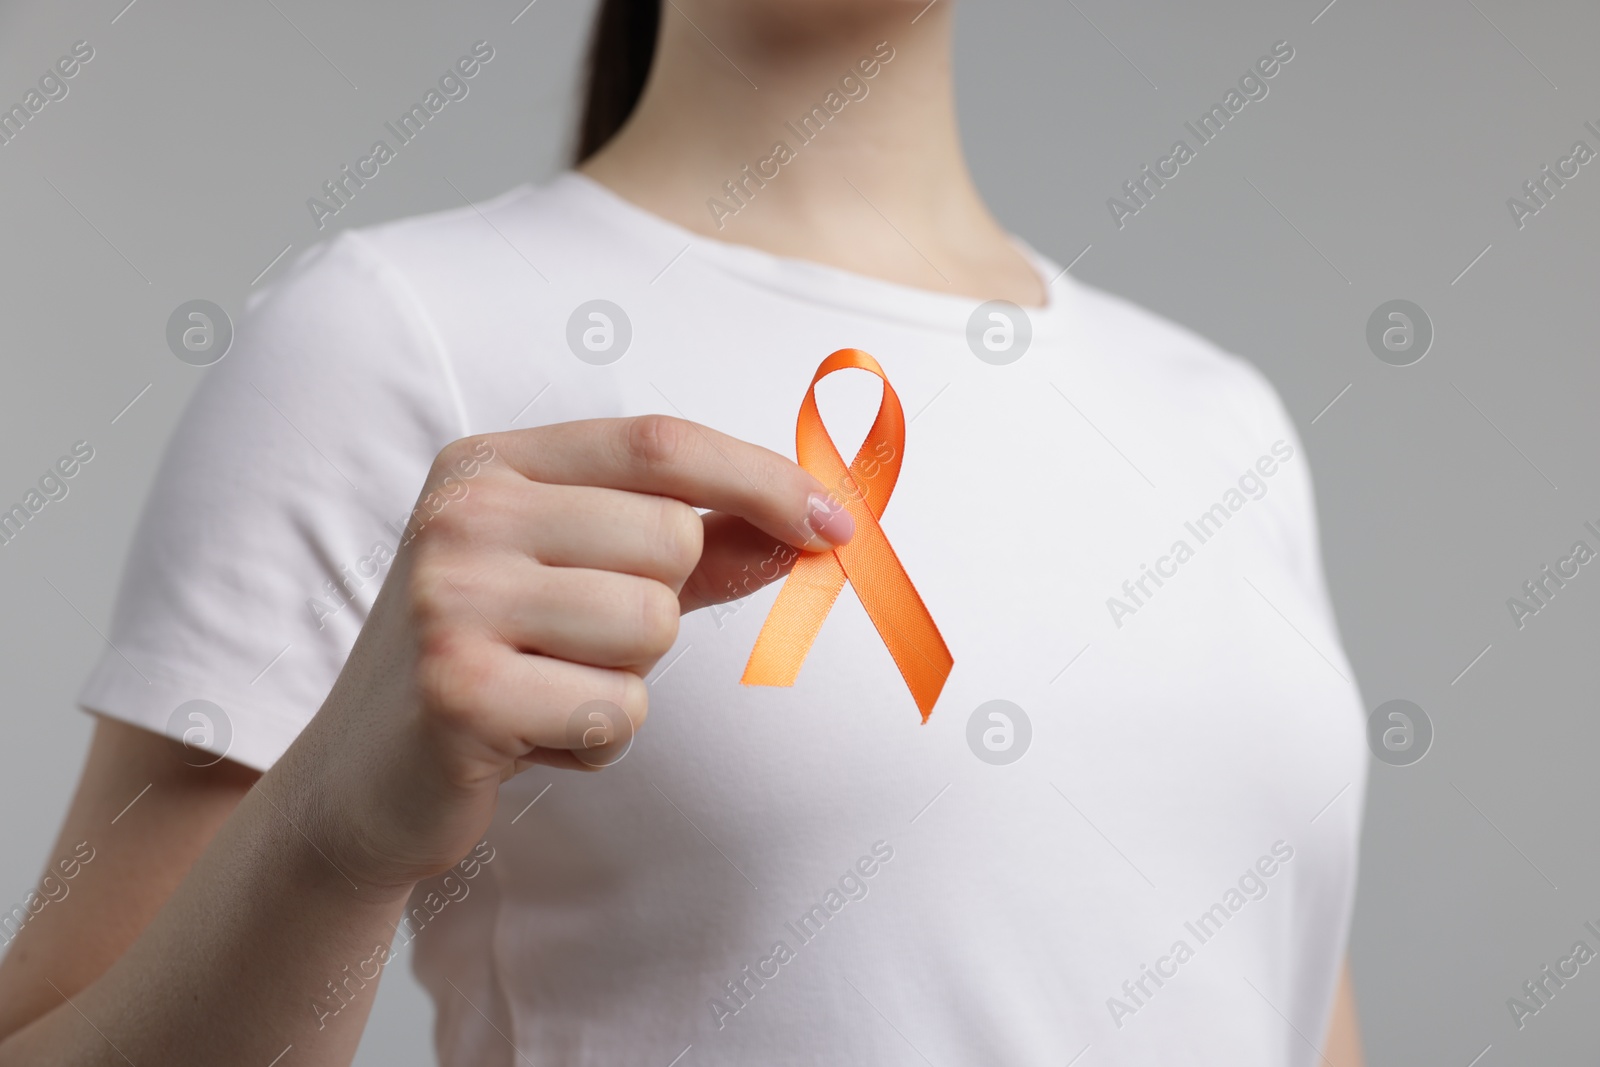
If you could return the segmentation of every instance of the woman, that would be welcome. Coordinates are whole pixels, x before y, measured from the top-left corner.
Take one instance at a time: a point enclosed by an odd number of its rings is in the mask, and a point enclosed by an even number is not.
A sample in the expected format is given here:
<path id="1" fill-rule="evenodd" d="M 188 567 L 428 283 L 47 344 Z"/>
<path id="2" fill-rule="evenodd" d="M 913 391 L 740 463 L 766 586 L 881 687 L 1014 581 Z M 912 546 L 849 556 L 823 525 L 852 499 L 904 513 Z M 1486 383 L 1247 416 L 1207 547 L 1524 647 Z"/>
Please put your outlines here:
<path id="1" fill-rule="evenodd" d="M 1262 376 L 1183 330 L 1080 284 L 996 225 L 971 184 L 959 150 L 949 64 L 952 5 L 878 0 L 607 0 L 600 15 L 578 170 L 483 205 L 345 235 L 310 257 L 254 311 L 178 427 L 134 547 L 107 652 L 81 698 L 101 719 L 57 852 L 87 842 L 72 896 L 30 920 L 0 970 L 0 1063 L 349 1063 L 386 964 L 409 954 L 439 1006 L 438 1053 L 444 1064 L 901 1063 L 1358 1063 L 1344 961 L 1365 768 L 1359 709 L 1321 578 L 1309 478 L 1292 426 Z M 910 692 L 855 580 L 829 608 L 792 687 L 737 684 L 765 620 L 792 636 L 764 584 L 873 532 L 881 526 L 954 662 L 932 691 Z M 849 347 L 875 355 L 908 418 L 903 440 L 868 431 L 881 392 L 869 374 L 834 373 L 816 385 L 824 425 L 841 452 L 895 468 L 899 482 L 820 476 L 791 462 L 796 412 L 823 357 Z"/>

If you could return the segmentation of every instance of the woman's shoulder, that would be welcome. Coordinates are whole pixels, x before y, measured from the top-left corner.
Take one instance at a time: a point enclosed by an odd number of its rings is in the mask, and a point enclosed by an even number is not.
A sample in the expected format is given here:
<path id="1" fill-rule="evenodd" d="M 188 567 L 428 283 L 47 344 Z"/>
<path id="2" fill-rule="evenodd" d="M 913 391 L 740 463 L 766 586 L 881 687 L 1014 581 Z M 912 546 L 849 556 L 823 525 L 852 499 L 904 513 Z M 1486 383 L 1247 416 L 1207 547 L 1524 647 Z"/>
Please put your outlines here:
<path id="1" fill-rule="evenodd" d="M 1254 362 L 1214 342 L 1197 331 L 1131 299 L 1074 279 L 1072 283 L 1072 307 L 1075 330 L 1085 353 L 1115 367 L 1118 373 L 1137 379 L 1144 388 L 1181 398 L 1186 406 L 1216 411 L 1219 406 L 1236 411 L 1258 426 L 1283 424 L 1288 417 L 1276 387 Z"/>
<path id="2" fill-rule="evenodd" d="M 550 282 L 598 248 L 602 219 L 596 218 L 576 181 L 564 174 L 542 183 L 523 183 L 485 199 L 472 200 L 452 183 L 451 188 L 461 201 L 457 205 L 348 231 L 333 242 L 333 246 L 347 245 L 374 265 L 381 264 L 411 282 L 417 290 L 462 291 L 491 286 Z"/>
<path id="3" fill-rule="evenodd" d="M 518 278 L 546 279 L 582 245 L 586 227 L 568 184 L 559 178 L 543 184 L 523 183 L 485 199 L 471 201 L 453 183 L 451 187 L 462 198 L 459 205 L 343 230 L 302 251 L 277 283 L 251 296 L 250 311 L 290 292 L 302 299 L 309 291 L 360 303 L 365 298 L 414 300 L 429 292 L 471 291 Z"/>
<path id="4" fill-rule="evenodd" d="M 457 204 L 349 230 L 340 236 L 364 246 L 368 252 L 399 264 L 420 265 L 441 258 L 459 261 L 463 257 L 512 239 L 512 233 L 524 238 L 550 214 L 556 198 L 550 185 L 523 183 L 483 199 L 471 199 L 452 182 L 448 188 L 458 199 Z"/>

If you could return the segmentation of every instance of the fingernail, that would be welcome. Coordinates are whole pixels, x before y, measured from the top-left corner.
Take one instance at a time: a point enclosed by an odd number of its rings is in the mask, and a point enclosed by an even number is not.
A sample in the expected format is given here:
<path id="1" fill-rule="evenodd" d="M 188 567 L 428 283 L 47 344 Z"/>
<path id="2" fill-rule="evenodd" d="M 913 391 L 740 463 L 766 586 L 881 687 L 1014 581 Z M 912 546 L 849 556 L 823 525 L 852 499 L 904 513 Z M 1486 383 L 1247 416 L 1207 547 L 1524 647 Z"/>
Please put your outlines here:
<path id="1" fill-rule="evenodd" d="M 843 545 L 851 539 L 855 529 L 854 519 L 840 501 L 825 493 L 813 493 L 809 499 L 808 524 L 813 533 L 819 538 L 834 546 Z"/>

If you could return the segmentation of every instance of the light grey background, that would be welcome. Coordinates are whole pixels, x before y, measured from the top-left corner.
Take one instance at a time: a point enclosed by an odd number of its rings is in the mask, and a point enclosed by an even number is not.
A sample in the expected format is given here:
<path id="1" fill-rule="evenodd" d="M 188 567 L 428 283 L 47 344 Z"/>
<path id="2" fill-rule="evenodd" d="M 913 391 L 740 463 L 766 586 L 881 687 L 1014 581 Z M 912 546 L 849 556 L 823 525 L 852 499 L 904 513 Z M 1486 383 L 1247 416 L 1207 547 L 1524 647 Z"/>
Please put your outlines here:
<path id="1" fill-rule="evenodd" d="M 1276 383 L 1301 431 L 1317 477 L 1329 580 L 1368 708 L 1401 697 L 1425 707 L 1437 732 L 1432 753 L 1410 768 L 1373 763 L 1353 955 L 1371 1064 L 1567 1062 L 1594 1046 L 1600 979 L 1589 967 L 1519 1033 L 1504 1002 L 1600 920 L 1593 639 L 1600 621 L 1600 567 L 1588 567 L 1519 632 L 1505 602 L 1600 519 L 1594 301 L 1600 161 L 1590 164 L 1519 232 L 1506 199 L 1600 125 L 1599 13 L 1591 3 L 1481 0 L 1116 4 L 986 0 L 961 5 L 957 64 L 965 135 L 980 183 L 1004 222 L 1087 281 L 1128 296 L 1255 360 Z M 180 302 L 204 296 L 233 311 L 312 243 L 340 228 L 453 205 L 551 174 L 563 161 L 589 2 L 465 0 L 446 5 L 288 0 L 225 6 L 187 0 L 76 0 L 59 4 L 0 2 L 0 103 L 11 104 L 78 38 L 97 56 L 0 156 L 1 500 L 9 507 L 74 440 L 90 439 L 98 456 L 0 557 L 6 723 L 0 749 L 0 900 L 22 900 L 39 873 L 76 777 L 91 723 L 71 702 L 100 645 L 124 552 L 165 437 L 200 376 L 165 349 L 165 319 Z M 480 37 L 498 52 L 471 88 L 319 235 L 304 203 Z M 1105 204 L 1280 39 L 1296 58 L 1121 231 Z M 359 1063 L 421 1063 L 431 1014 L 409 976 L 390 971 Z M 1411 368 L 1381 364 L 1363 340 L 1368 313 L 1393 297 L 1417 301 L 1436 325 L 1432 352 Z"/>

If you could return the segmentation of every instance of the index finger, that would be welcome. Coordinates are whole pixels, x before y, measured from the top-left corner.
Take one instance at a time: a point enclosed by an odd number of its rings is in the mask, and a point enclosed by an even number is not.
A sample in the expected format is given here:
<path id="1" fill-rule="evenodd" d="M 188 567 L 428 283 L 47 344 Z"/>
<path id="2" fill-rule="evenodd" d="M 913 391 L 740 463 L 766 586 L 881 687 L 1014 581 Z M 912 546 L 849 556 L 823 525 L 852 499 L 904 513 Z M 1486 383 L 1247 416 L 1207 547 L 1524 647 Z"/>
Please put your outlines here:
<path id="1" fill-rule="evenodd" d="M 774 452 L 688 420 L 655 414 L 634 417 L 575 421 L 489 435 L 498 455 L 513 469 L 531 480 L 554 484 L 585 485 L 671 497 L 697 507 L 737 515 L 768 534 L 787 543 L 814 551 L 828 550 L 849 541 L 855 525 L 848 512 L 821 482 L 794 462 Z"/>

